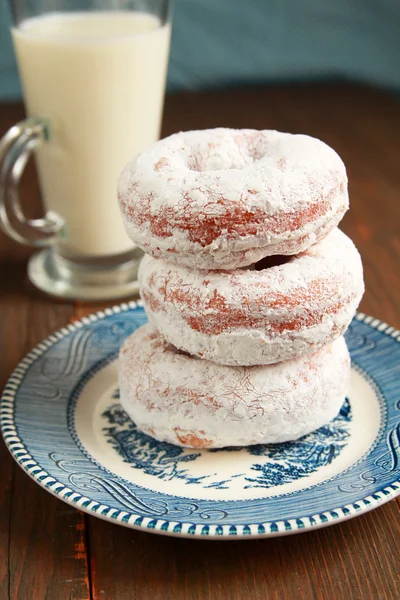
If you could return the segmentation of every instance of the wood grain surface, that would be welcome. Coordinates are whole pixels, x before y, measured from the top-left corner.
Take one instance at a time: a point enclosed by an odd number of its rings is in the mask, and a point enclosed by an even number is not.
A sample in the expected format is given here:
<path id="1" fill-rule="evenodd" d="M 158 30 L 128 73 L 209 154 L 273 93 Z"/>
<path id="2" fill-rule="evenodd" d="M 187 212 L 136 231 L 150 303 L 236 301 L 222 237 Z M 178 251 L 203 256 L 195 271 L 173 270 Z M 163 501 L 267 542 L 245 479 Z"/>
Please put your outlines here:
<path id="1" fill-rule="evenodd" d="M 360 599 L 397 600 L 400 596 L 400 503 L 395 500 L 368 514 L 332 527 L 289 537 L 263 540 L 222 542 L 173 539 L 125 529 L 83 514 L 46 493 L 16 466 L 1 441 L 0 451 L 0 600 L 90 600 L 213 600 Z M 339 152 L 347 165 L 350 185 L 351 210 L 342 223 L 343 230 L 352 237 L 362 254 L 367 288 L 360 308 L 400 329 L 400 102 L 388 93 L 363 86 L 341 85 L 303 85 L 274 87 L 206 93 L 185 93 L 167 98 L 163 135 L 183 129 L 221 126 L 267 128 L 311 134 L 324 140 Z M 55 329 L 104 305 L 61 302 L 42 296 L 27 283 L 25 272 L 30 250 L 19 246 L 0 234 L 0 387 L 4 384 L 12 369 L 28 350 Z M 33 168 L 29 167 L 24 178 L 22 191 L 27 211 L 32 216 L 40 213 L 39 193 Z M 24 115 L 21 105 L 2 105 L 0 109 L 0 135 Z"/>

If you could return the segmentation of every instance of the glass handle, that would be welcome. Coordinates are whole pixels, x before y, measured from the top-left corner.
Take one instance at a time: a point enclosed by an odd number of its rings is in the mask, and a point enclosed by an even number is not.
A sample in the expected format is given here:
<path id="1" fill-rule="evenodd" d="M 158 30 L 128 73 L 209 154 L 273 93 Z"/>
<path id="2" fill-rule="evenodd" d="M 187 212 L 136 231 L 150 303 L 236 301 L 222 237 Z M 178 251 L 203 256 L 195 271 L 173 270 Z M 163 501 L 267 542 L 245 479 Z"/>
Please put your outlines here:
<path id="1" fill-rule="evenodd" d="M 47 140 L 47 132 L 45 124 L 40 120 L 31 118 L 20 122 L 9 129 L 0 142 L 0 226 L 6 234 L 19 243 L 32 245 L 38 247 L 50 246 L 59 238 L 64 226 L 64 220 L 58 215 L 50 211 L 45 214 L 43 218 L 37 219 L 27 219 L 24 215 L 21 205 L 18 188 L 22 174 L 28 160 L 36 147 Z"/>

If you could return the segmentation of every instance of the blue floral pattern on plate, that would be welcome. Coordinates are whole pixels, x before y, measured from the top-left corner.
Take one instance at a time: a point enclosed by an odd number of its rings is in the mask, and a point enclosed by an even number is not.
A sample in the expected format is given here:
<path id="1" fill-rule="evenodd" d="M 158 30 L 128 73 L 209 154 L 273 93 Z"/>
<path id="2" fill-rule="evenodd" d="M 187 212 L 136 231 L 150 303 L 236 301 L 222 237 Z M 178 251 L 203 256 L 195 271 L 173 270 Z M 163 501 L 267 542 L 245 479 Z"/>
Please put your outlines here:
<path id="1" fill-rule="evenodd" d="M 346 444 L 349 433 L 348 426 L 352 419 L 350 402 L 346 399 L 337 417 L 328 424 L 296 441 L 273 445 L 255 445 L 244 449 L 251 455 L 259 458 L 258 462 L 253 463 L 248 474 L 236 474 L 235 477 L 241 477 L 245 488 L 256 487 L 269 488 L 296 480 L 312 473 L 322 466 L 330 464 L 340 453 Z M 197 484 L 207 487 L 208 475 L 193 477 L 186 464 L 200 458 L 201 453 L 185 449 L 171 444 L 159 442 L 140 431 L 118 403 L 114 403 L 101 414 L 109 425 L 103 428 L 104 436 L 126 463 L 151 475 L 167 481 L 179 479 L 191 484 Z M 232 478 L 211 483 L 211 487 L 218 489 L 229 489 Z M 207 452 L 243 452 L 243 448 L 225 448 L 221 450 L 210 450 Z M 112 396 L 115 401 L 119 399 L 119 391 L 117 388 Z"/>
<path id="2" fill-rule="evenodd" d="M 90 316 L 53 334 L 23 359 L 6 384 L 1 401 L 0 418 L 2 433 L 10 451 L 20 466 L 41 485 L 63 500 L 85 511 L 126 526 L 176 535 L 217 537 L 279 535 L 331 524 L 374 508 L 399 494 L 400 452 L 400 333 L 384 323 L 361 314 L 356 316 L 346 336 L 353 362 L 354 385 L 340 415 L 327 426 L 295 443 L 198 453 L 160 444 L 140 434 L 116 407 L 116 380 L 106 395 L 99 418 L 99 429 L 95 431 L 84 422 L 85 404 L 78 399 L 86 395 L 96 405 L 97 395 L 89 391 L 100 382 L 124 338 L 147 320 L 142 307 L 130 302 Z M 104 460 L 90 453 L 90 436 L 102 445 Z M 244 472 L 237 469 L 238 460 L 250 465 Z M 214 471 L 201 472 L 206 463 Z"/>

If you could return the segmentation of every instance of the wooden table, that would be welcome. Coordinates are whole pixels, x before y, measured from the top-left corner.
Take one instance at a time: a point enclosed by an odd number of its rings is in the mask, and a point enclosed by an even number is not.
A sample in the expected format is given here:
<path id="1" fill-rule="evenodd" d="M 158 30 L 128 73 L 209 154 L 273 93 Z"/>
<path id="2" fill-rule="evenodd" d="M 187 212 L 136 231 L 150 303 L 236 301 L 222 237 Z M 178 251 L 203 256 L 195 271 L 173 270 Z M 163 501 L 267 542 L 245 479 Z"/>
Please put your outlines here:
<path id="1" fill-rule="evenodd" d="M 340 599 L 396 599 L 400 597 L 400 554 L 399 501 L 395 500 L 370 513 L 348 522 L 308 533 L 275 539 L 223 542 L 186 540 L 161 537 L 122 528 L 86 515 L 59 501 L 40 488 L 17 467 L 1 442 L 0 473 L 0 598 L 30 600 L 99 599 L 112 600 L 193 600 Z M 362 86 L 338 85 L 306 85 L 205 93 L 184 93 L 166 99 L 164 135 L 183 129 L 221 126 L 267 128 L 307 133 L 323 139 L 340 153 L 348 167 L 352 210 L 345 217 L 342 228 L 353 238 L 363 257 L 367 290 L 360 309 L 400 328 L 400 102 L 389 94 Z M 0 233 L 0 310 L 1 386 L 22 356 L 53 330 L 99 307 L 67 302 L 56 302 L 37 293 L 26 281 L 26 262 L 30 251 L 10 241 Z M 25 176 L 23 193 L 33 214 L 37 211 L 39 194 L 32 169 Z M 2 105 L 0 113 L 0 135 L 24 114 L 20 105 Z"/>

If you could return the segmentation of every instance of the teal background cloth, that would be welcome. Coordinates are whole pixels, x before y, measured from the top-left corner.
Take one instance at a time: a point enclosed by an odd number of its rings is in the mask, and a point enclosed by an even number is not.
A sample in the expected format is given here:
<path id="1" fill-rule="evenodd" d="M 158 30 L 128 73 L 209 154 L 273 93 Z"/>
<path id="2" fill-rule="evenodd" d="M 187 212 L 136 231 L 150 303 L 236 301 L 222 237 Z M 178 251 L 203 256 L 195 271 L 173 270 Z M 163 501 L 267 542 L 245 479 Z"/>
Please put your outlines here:
<path id="1" fill-rule="evenodd" d="M 400 90 L 400 0 L 175 0 L 173 35 L 168 80 L 168 91 L 184 89 L 202 89 L 247 83 L 260 83 L 282 81 L 300 81 L 343 78 L 385 86 Z M 17 99 L 21 93 L 9 31 L 10 21 L 9 10 L 5 0 L 0 0 L 0 99 Z"/>

